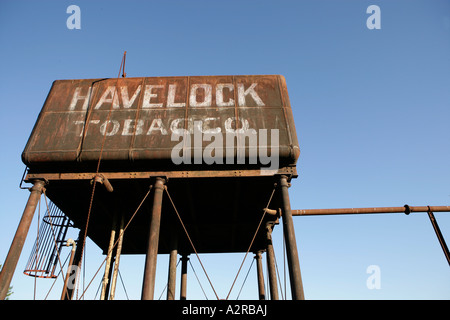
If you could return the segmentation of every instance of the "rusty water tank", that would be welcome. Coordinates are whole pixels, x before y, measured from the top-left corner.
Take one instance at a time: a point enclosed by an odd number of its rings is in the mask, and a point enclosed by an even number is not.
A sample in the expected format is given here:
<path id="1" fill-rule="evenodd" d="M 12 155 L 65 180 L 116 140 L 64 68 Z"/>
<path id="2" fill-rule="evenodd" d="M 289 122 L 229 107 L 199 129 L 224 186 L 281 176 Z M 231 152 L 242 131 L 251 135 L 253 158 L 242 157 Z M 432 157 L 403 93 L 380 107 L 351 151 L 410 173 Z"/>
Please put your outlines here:
<path id="1" fill-rule="evenodd" d="M 270 153 L 274 144 L 270 131 L 277 130 L 278 156 L 280 166 L 295 165 L 300 152 L 285 80 L 281 75 L 252 75 L 248 76 L 209 76 L 153 77 L 107 79 L 59 80 L 54 81 L 22 156 L 23 162 L 32 170 L 51 172 L 58 171 L 92 171 L 101 155 L 103 170 L 122 171 L 131 171 L 173 167 L 179 169 L 194 164 L 189 170 L 200 170 L 206 165 L 218 167 L 234 166 L 257 167 L 264 165 L 259 157 L 249 159 L 265 146 L 264 152 Z M 256 133 L 255 146 L 251 146 L 249 133 Z M 226 135 L 238 137 L 227 145 Z M 212 154 L 211 147 L 216 147 Z M 220 151 L 218 145 L 224 146 Z"/>
<path id="2" fill-rule="evenodd" d="M 218 252 L 245 252 L 280 175 L 288 175 L 289 179 L 297 177 L 296 164 L 300 152 L 285 80 L 281 75 L 241 75 L 237 76 L 201 76 L 60 80 L 54 82 L 22 155 L 22 160 L 28 167 L 27 180 L 44 179 L 49 182 L 45 193 L 74 223 L 76 227 L 83 228 L 90 205 L 92 182 L 100 156 L 101 160 L 100 172 L 112 183 L 114 193 L 101 188 L 96 189 L 89 222 L 88 235 L 105 253 L 108 247 L 111 222 L 115 214 L 124 215 L 128 220 L 149 189 L 150 177 L 165 176 L 168 180 L 167 187 L 199 253 Z M 162 211 L 159 253 L 169 253 L 171 240 L 177 235 L 180 252 L 190 253 L 192 248 L 180 226 L 171 203 L 165 198 Z M 145 242 L 152 202 L 146 201 L 127 229 L 122 250 L 122 254 L 140 254 L 146 252 Z M 262 227 L 260 234 L 255 240 L 251 250 L 258 250 L 266 245 L 265 233 Z M 271 203 L 271 209 L 281 208 L 281 197 L 276 192 Z"/>

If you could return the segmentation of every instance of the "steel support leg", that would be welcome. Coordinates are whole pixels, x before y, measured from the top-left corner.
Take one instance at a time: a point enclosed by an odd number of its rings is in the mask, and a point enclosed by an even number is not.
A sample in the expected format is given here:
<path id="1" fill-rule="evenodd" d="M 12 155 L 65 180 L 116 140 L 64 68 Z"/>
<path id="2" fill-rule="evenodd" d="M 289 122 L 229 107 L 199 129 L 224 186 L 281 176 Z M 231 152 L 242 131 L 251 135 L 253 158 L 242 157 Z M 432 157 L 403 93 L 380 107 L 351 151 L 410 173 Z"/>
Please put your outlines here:
<path id="1" fill-rule="evenodd" d="M 33 186 L 30 190 L 31 192 L 18 227 L 11 245 L 0 275 L 0 300 L 4 300 L 8 292 L 12 278 L 22 251 L 27 235 L 30 226 L 37 206 L 44 188 L 45 182 L 41 180 L 35 180 Z"/>
<path id="2" fill-rule="evenodd" d="M 110 300 L 114 300 L 115 294 L 115 290 L 116 286 L 120 260 L 121 252 L 123 243 L 124 229 L 124 217 L 122 214 L 119 230 L 118 242 L 116 250 L 116 255 L 114 266 L 113 276 L 112 278 L 110 292 Z"/>
<path id="3" fill-rule="evenodd" d="M 101 293 L 100 300 L 103 300 L 107 299 L 108 295 L 109 284 L 111 276 L 111 264 L 113 256 L 114 249 L 114 245 L 116 233 L 117 215 L 114 215 L 114 216 L 111 228 L 110 238 L 107 255 L 104 275 L 102 283 L 102 289 Z"/>
<path id="4" fill-rule="evenodd" d="M 282 217 L 284 234 L 286 247 L 286 251 L 288 263 L 292 298 L 294 300 L 304 300 L 304 295 L 298 254 L 295 235 L 295 234 L 288 190 L 289 184 L 286 176 L 281 176 L 280 181 L 280 185 L 282 196 L 283 208 Z"/>
<path id="5" fill-rule="evenodd" d="M 79 275 L 79 271 L 81 267 L 81 261 L 83 250 L 83 245 L 82 245 L 84 237 L 86 233 L 86 227 L 85 229 L 86 223 L 80 227 L 80 230 L 78 236 L 76 250 L 74 256 L 73 262 L 70 266 L 71 276 L 70 274 L 71 279 L 71 283 L 68 283 L 67 292 L 64 296 L 64 300 L 72 300 Z"/>
<path id="6" fill-rule="evenodd" d="M 146 257 L 144 275 L 142 293 L 141 300 L 153 300 L 155 283 L 157 259 L 160 227 L 162 203 L 164 186 L 165 180 L 162 178 L 157 178 L 154 187 L 154 195 L 152 211 Z"/>
<path id="7" fill-rule="evenodd" d="M 257 274 L 258 288 L 258 292 L 259 300 L 265 300 L 265 296 L 264 277 L 263 273 L 262 262 L 261 251 L 259 251 L 255 253 L 255 258 L 257 265 Z"/>
<path id="8" fill-rule="evenodd" d="M 169 271 L 168 275 L 167 296 L 167 300 L 175 300 L 176 277 L 176 270 L 178 253 L 177 246 L 177 241 L 176 236 L 175 234 L 173 238 L 172 238 L 170 255 L 169 260 Z"/>
<path id="9" fill-rule="evenodd" d="M 181 281 L 180 296 L 180 300 L 186 300 L 187 296 L 187 263 L 189 260 L 188 256 L 187 255 L 183 255 L 181 261 L 182 261 L 181 276 Z"/>
<path id="10" fill-rule="evenodd" d="M 64 278 L 64 283 L 63 290 L 61 296 L 61 300 L 64 300 L 68 298 L 67 287 L 70 275 L 71 275 L 72 267 L 73 262 L 76 249 L 76 244 L 74 240 L 72 239 L 68 239 L 67 244 L 67 246 L 71 245 L 72 247 L 71 254 L 67 270 L 65 280 Z"/>
<path id="11" fill-rule="evenodd" d="M 272 232 L 272 226 L 269 222 L 266 227 L 267 243 L 267 261 L 269 280 L 270 294 L 271 300 L 279 300 L 278 291 L 278 287 L 276 274 L 275 259 L 274 251 L 273 247 L 271 234 Z"/>

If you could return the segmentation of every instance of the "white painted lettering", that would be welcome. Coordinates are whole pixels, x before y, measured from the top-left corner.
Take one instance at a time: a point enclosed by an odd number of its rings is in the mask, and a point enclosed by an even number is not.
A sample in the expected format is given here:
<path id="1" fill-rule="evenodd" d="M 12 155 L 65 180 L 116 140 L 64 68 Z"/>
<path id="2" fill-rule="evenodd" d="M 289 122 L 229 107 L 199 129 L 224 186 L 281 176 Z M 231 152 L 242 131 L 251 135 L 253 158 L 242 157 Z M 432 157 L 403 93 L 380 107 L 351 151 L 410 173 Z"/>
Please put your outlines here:
<path id="1" fill-rule="evenodd" d="M 78 86 L 75 90 L 74 94 L 73 94 L 71 102 L 69 106 L 69 111 L 74 111 L 77 104 L 79 100 L 84 101 L 82 107 L 82 111 L 87 110 L 87 109 L 91 95 L 94 90 L 90 87 L 89 87 L 85 96 L 81 95 L 81 92 L 82 88 Z"/>
<path id="2" fill-rule="evenodd" d="M 213 105 L 213 89 L 211 84 L 194 84 L 191 86 L 188 99 L 190 107 L 232 107 L 237 103 L 231 94 L 236 89 L 232 83 L 220 83 L 215 86 L 215 105 Z M 164 85 L 145 85 L 144 94 L 142 101 L 142 108 L 160 108 L 164 106 L 171 108 L 178 108 L 186 106 L 186 101 L 176 101 L 177 84 L 169 84 L 168 88 Z M 112 104 L 113 109 L 118 109 L 122 106 L 125 109 L 130 109 L 134 105 L 137 107 L 142 91 L 142 85 L 138 85 L 131 97 L 128 86 L 121 86 L 116 88 L 115 86 L 108 86 L 101 94 L 100 98 L 94 108 L 98 109 L 102 108 L 104 104 Z M 237 86 L 238 106 L 243 107 L 247 106 L 248 97 L 252 98 L 258 107 L 265 105 L 259 96 L 256 90 L 257 83 L 252 83 L 247 89 L 241 82 Z M 78 104 L 82 103 L 81 111 L 88 110 L 90 99 L 96 87 L 89 87 L 85 93 L 83 87 L 77 87 L 74 92 L 69 107 L 69 111 L 76 110 Z M 167 94 L 166 98 L 159 95 L 167 89 Z M 225 97 L 225 91 L 228 95 Z"/>
<path id="3" fill-rule="evenodd" d="M 126 136 L 135 134 L 136 135 L 141 135 L 143 130 L 142 128 L 144 124 L 144 121 L 140 119 L 138 120 L 136 126 L 135 123 L 136 121 L 132 119 L 125 119 L 123 129 L 121 134 Z"/>
<path id="4" fill-rule="evenodd" d="M 176 84 L 170 84 L 169 87 L 168 92 L 167 103 L 167 107 L 184 107 L 186 104 L 183 102 L 176 103 L 174 102 L 176 94 Z"/>
<path id="5" fill-rule="evenodd" d="M 105 121 L 100 127 L 100 131 L 102 135 L 110 136 L 114 136 L 118 131 L 120 128 L 120 123 L 116 120 L 107 120 L 109 121 Z M 111 123 L 113 124 L 112 130 L 108 132 L 107 133 L 107 129 L 111 126 L 108 125 Z"/>
<path id="6" fill-rule="evenodd" d="M 215 121 L 219 118 L 213 117 L 208 117 L 203 120 L 202 132 L 205 133 L 220 133 L 221 131 L 221 127 L 210 128 L 209 122 L 214 121 Z"/>
<path id="7" fill-rule="evenodd" d="M 239 83 L 241 84 L 236 85 L 238 86 L 238 102 L 240 107 L 245 106 L 246 106 L 246 96 L 250 94 L 250 95 L 256 103 L 258 107 L 264 106 L 265 105 L 261 99 L 258 95 L 255 90 L 255 88 L 257 85 L 257 83 L 252 83 L 252 85 L 246 90 L 245 91 L 244 84 Z"/>
<path id="8" fill-rule="evenodd" d="M 212 89 L 211 85 L 207 84 L 193 84 L 191 87 L 190 95 L 189 99 L 189 103 L 191 107 L 209 107 L 211 106 L 212 98 Z M 200 89 L 200 88 L 204 90 L 204 94 L 205 96 L 203 101 L 199 102 L 197 100 L 197 90 Z"/>
<path id="9" fill-rule="evenodd" d="M 168 135 L 167 130 L 164 125 L 161 119 L 154 119 L 152 122 L 147 134 L 148 135 L 152 134 L 153 131 L 161 131 L 159 132 L 163 135 Z"/>
<path id="10" fill-rule="evenodd" d="M 77 125 L 82 125 L 81 128 L 81 130 L 79 136 L 82 137 L 84 133 L 85 129 L 85 121 L 80 120 L 78 121 L 74 121 L 74 124 Z M 90 119 L 89 124 L 97 124 L 101 121 L 99 120 L 91 120 Z"/>
<path id="11" fill-rule="evenodd" d="M 179 127 L 180 123 L 184 123 L 185 118 L 177 118 L 179 119 L 175 119 L 171 122 L 170 127 L 171 132 L 178 135 L 183 135 L 185 130 L 186 129 L 180 128 Z"/>
<path id="12" fill-rule="evenodd" d="M 227 88 L 231 93 L 234 89 L 234 85 L 232 84 L 217 84 L 216 89 L 216 105 L 219 107 L 227 107 L 234 106 L 235 100 L 230 98 L 227 102 L 224 102 L 223 91 L 224 88 Z"/>
<path id="13" fill-rule="evenodd" d="M 150 102 L 151 98 L 156 98 L 158 95 L 156 93 L 152 93 L 152 89 L 161 89 L 165 87 L 162 85 L 146 85 L 144 95 L 144 99 L 142 107 L 143 108 L 162 107 L 163 105 L 163 103 L 152 103 Z"/>
<path id="14" fill-rule="evenodd" d="M 233 126 L 233 122 L 236 122 L 236 119 L 235 117 L 229 117 L 231 118 L 227 118 L 224 125 L 225 127 L 225 132 L 227 133 L 231 133 L 233 134 L 237 132 L 246 132 L 249 128 L 249 124 L 248 120 L 244 119 L 239 119 L 239 120 L 241 124 L 241 128 L 239 129 L 234 129 Z M 237 123 L 236 123 L 236 127 L 237 127 Z"/>
<path id="15" fill-rule="evenodd" d="M 141 90 L 141 85 L 139 85 L 136 90 L 131 99 L 129 99 L 128 92 L 128 87 L 126 86 L 122 86 L 121 89 L 121 93 L 123 105 L 124 108 L 129 108 L 131 107 L 138 96 Z"/>
<path id="16" fill-rule="evenodd" d="M 96 105 L 94 109 L 98 109 L 105 103 L 112 103 L 112 107 L 115 109 L 119 109 L 119 99 L 116 88 L 115 86 L 108 86 L 107 88 Z"/>

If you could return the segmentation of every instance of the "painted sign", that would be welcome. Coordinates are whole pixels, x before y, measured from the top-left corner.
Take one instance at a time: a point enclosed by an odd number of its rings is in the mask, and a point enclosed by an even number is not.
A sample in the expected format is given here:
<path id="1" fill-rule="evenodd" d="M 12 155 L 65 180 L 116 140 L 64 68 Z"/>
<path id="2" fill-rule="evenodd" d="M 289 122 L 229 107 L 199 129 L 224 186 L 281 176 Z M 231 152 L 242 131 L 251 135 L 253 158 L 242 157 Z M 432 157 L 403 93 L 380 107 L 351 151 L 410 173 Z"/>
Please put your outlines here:
<path id="1" fill-rule="evenodd" d="M 115 161 L 161 160 L 173 164 L 222 164 L 245 163 L 261 165 L 268 162 L 257 151 L 264 151 L 266 157 L 272 155 L 295 164 L 299 154 L 298 144 L 284 77 L 276 75 L 258 76 L 226 76 L 158 77 L 106 79 L 56 80 L 52 87 L 22 156 L 24 163 L 29 166 L 59 162 L 78 162 L 98 160 L 101 151 L 102 160 Z"/>

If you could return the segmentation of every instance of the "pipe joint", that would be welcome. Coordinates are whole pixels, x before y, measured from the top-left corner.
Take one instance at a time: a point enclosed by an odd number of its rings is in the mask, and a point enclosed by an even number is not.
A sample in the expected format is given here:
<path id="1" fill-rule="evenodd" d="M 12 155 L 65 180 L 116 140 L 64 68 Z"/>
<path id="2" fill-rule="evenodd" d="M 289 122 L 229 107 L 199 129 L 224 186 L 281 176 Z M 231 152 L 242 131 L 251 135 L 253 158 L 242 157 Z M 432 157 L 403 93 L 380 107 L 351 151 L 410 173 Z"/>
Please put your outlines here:
<path id="1" fill-rule="evenodd" d="M 113 188 L 111 184 L 107 178 L 104 175 L 100 174 L 96 174 L 91 182 L 91 183 L 95 181 L 96 183 L 100 183 L 101 184 L 105 187 L 108 192 L 113 192 Z"/>

